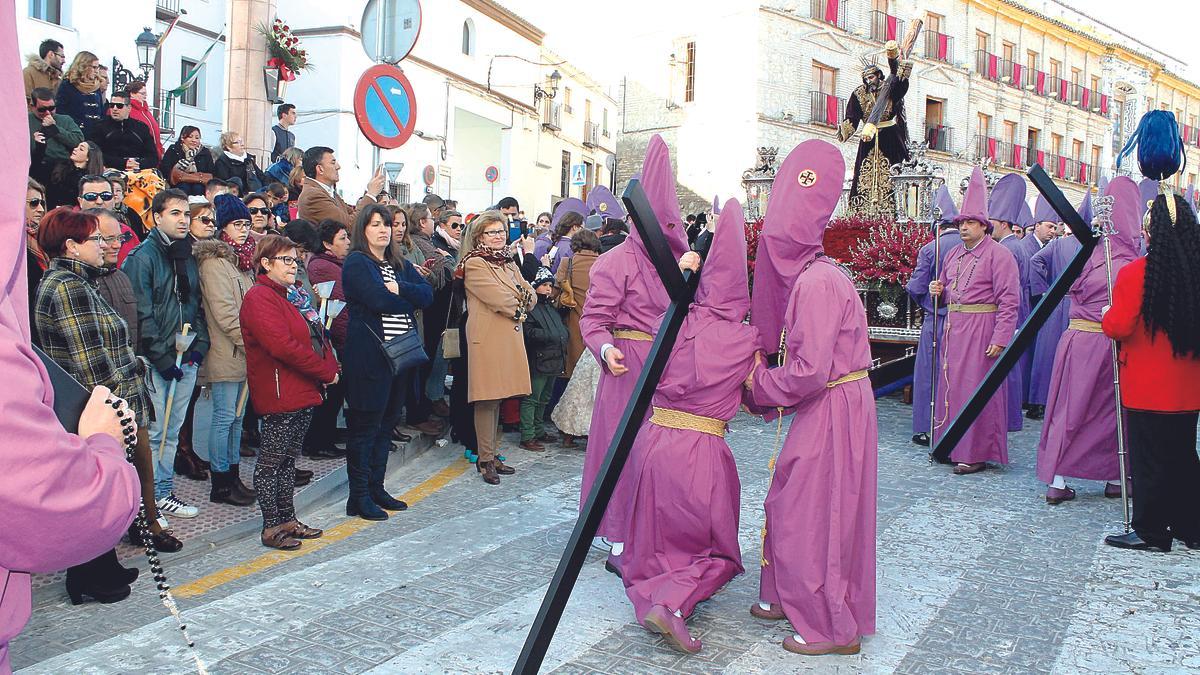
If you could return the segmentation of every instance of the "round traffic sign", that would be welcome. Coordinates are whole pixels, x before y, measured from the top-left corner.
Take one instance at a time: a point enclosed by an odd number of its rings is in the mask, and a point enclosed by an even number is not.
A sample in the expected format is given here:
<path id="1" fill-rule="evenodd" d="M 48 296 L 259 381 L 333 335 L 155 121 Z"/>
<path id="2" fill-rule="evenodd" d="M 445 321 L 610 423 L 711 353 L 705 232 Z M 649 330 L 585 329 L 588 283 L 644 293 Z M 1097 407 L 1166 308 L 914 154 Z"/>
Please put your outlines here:
<path id="1" fill-rule="evenodd" d="M 488 166 L 485 171 L 485 178 L 489 183 L 493 183 L 497 181 L 499 177 L 499 169 L 495 166 Z"/>
<path id="2" fill-rule="evenodd" d="M 410 138 L 415 128 L 417 109 L 415 95 L 411 83 L 399 68 L 386 64 L 378 64 L 367 69 L 360 78 L 356 87 L 353 101 L 355 117 L 360 129 L 371 143 L 383 149 L 393 149 L 401 146 Z"/>
<path id="3" fill-rule="evenodd" d="M 434 167 L 431 165 L 427 165 L 423 170 L 423 180 L 426 186 L 431 186 L 435 183 L 436 176 Z"/>
<path id="4" fill-rule="evenodd" d="M 369 58 L 378 63 L 397 63 L 407 57 L 413 48 L 419 36 L 422 24 L 422 12 L 419 0 L 368 0 L 363 13 L 361 23 L 361 43 Z"/>

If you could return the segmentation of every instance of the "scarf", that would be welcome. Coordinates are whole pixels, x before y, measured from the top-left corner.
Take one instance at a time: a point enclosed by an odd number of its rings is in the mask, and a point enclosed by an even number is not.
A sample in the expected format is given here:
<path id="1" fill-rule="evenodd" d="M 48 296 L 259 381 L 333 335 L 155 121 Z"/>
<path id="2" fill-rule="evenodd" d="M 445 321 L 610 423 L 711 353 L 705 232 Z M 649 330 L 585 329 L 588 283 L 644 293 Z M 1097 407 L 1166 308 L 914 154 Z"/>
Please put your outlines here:
<path id="1" fill-rule="evenodd" d="M 503 249 L 496 252 L 481 245 L 463 256 L 454 273 L 454 277 L 458 279 L 465 279 L 465 265 L 467 261 L 473 258 L 481 258 L 494 266 L 502 268 L 507 264 L 512 262 L 511 256 Z"/>
<path id="2" fill-rule="evenodd" d="M 236 244 L 222 229 L 218 235 L 220 240 L 230 246 L 237 257 L 237 267 L 239 271 L 246 272 L 253 270 L 255 263 L 254 255 L 256 248 L 256 242 L 250 237 L 241 245 Z"/>
<path id="3" fill-rule="evenodd" d="M 195 161 L 199 148 L 191 149 L 179 144 L 181 159 L 176 163 L 175 168 L 184 173 L 194 173 L 197 171 Z"/>
<path id="4" fill-rule="evenodd" d="M 316 309 L 312 305 L 311 298 L 307 292 L 303 289 L 299 283 L 295 283 L 287 288 L 287 300 L 296 307 L 308 322 L 314 325 L 321 325 L 320 316 Z"/>
<path id="5" fill-rule="evenodd" d="M 90 81 L 81 78 L 70 82 L 74 87 L 83 94 L 88 95 L 92 94 L 101 89 L 104 81 L 98 78 Z"/>
<path id="6" fill-rule="evenodd" d="M 440 224 L 437 228 L 437 233 L 441 235 L 444 241 L 454 250 L 459 250 L 460 244 L 459 240 L 452 237 Z"/>
<path id="7" fill-rule="evenodd" d="M 224 153 L 227 157 L 240 162 L 244 162 L 248 159 L 248 154 L 246 153 L 239 155 L 234 154 L 227 150 L 225 150 Z"/>
<path id="8" fill-rule="evenodd" d="M 176 280 L 176 285 L 180 302 L 185 304 L 189 303 L 191 290 L 190 280 L 187 273 L 188 262 L 192 260 L 192 245 L 193 241 L 190 236 L 186 236 L 181 239 L 172 241 L 164 234 L 158 231 L 166 246 L 167 259 L 173 264 Z"/>
<path id="9" fill-rule="evenodd" d="M 45 271 L 49 265 L 50 259 L 41 248 L 37 241 L 37 237 L 38 225 L 27 225 L 25 229 L 27 234 L 27 243 L 29 251 L 33 253 L 41 270 Z"/>

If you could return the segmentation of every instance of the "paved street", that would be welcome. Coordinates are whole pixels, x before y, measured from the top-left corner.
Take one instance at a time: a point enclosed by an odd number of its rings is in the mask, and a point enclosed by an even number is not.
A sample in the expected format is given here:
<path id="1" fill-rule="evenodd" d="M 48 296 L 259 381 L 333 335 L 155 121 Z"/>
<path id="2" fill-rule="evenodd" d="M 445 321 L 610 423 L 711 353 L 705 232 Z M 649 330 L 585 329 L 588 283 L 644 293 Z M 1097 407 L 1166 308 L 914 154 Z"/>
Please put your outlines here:
<path id="1" fill-rule="evenodd" d="M 909 443 L 909 407 L 890 397 L 880 402 L 881 435 L 878 546 L 878 634 L 866 640 L 860 656 L 808 659 L 783 652 L 784 625 L 761 623 L 746 612 L 756 597 L 759 526 L 775 427 L 739 417 L 730 436 L 743 481 L 742 544 L 749 571 L 696 611 L 690 627 L 706 646 L 700 655 L 685 658 L 636 625 L 619 581 L 604 571 L 597 551 L 586 565 L 542 672 L 557 673 L 776 673 L 806 671 L 867 672 L 1200 672 L 1200 552 L 1178 547 L 1168 555 L 1121 552 L 1101 545 L 1102 535 L 1119 527 L 1120 503 L 1102 498 L 1102 484 L 1077 481 L 1078 501 L 1050 508 L 1032 472 L 1039 422 L 1010 437 L 1012 466 L 971 477 L 953 477 L 947 467 L 927 465 L 925 451 Z M 555 449 L 542 456 L 517 450 L 508 436 L 507 455 L 519 474 L 492 488 L 482 483 L 454 445 L 427 451 L 389 482 L 415 504 L 409 511 L 377 525 L 345 518 L 339 501 L 301 514 L 308 524 L 327 529 L 327 537 L 295 554 L 268 553 L 255 538 L 164 560 L 200 653 L 213 673 L 490 673 L 510 671 L 575 519 L 582 452 Z M 152 581 L 142 575 L 130 600 L 113 605 L 70 606 L 60 584 L 38 591 L 32 623 L 11 647 L 15 668 L 28 673 L 185 673 L 191 670 L 174 622 L 158 603 Z"/>

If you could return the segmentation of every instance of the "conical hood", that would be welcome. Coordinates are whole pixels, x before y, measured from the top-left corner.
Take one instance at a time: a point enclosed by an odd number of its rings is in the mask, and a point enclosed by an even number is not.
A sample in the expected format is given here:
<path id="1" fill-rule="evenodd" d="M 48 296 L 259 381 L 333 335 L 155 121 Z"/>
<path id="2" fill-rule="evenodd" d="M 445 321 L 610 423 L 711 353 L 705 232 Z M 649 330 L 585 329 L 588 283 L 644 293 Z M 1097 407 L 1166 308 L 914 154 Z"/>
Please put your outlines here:
<path id="1" fill-rule="evenodd" d="M 1025 202 L 1026 185 L 1024 177 L 1020 174 L 1012 173 L 1001 177 L 992 190 L 987 209 L 988 216 L 992 219 L 1012 224 L 1018 223 L 1020 218 L 1020 208 Z"/>
<path id="2" fill-rule="evenodd" d="M 987 185 L 982 169 L 975 165 L 970 177 L 959 214 L 955 220 L 957 222 L 962 222 L 973 219 L 988 225 L 990 231 L 989 216 L 987 205 Z"/>
<path id="3" fill-rule="evenodd" d="M 1033 216 L 1033 223 L 1046 222 L 1056 223 L 1061 222 L 1061 218 L 1046 199 L 1039 192 Z"/>
<path id="4" fill-rule="evenodd" d="M 935 217 L 941 222 L 952 222 L 958 215 L 958 209 L 954 202 L 947 186 L 943 184 L 937 190 L 934 197 L 934 205 L 941 215 L 935 214 Z"/>
<path id="5" fill-rule="evenodd" d="M 784 312 L 797 276 L 823 251 L 822 243 L 824 232 L 841 196 L 845 173 L 845 162 L 839 149 L 825 140 L 806 140 L 791 151 L 780 167 L 773 182 L 756 257 L 755 277 L 751 306 L 751 322 L 759 328 L 764 349 L 769 353 L 777 353 Z"/>
<path id="6" fill-rule="evenodd" d="M 590 214 L 596 214 L 606 218 L 625 219 L 626 213 L 620 202 L 606 186 L 598 185 L 590 189 L 586 203 L 586 211 Z"/>
<path id="7" fill-rule="evenodd" d="M 1142 205 L 1142 213 L 1143 219 L 1149 208 L 1149 204 L 1155 200 L 1159 191 L 1158 183 L 1148 178 L 1144 178 L 1138 184 L 1139 191 Z"/>
<path id="8" fill-rule="evenodd" d="M 560 220 L 566 213 L 573 212 L 586 217 L 588 213 L 586 206 L 582 200 L 573 197 L 569 197 L 561 201 L 554 210 L 552 217 L 551 226 L 552 234 L 557 227 Z"/>
<path id="9" fill-rule="evenodd" d="M 713 199 L 712 212 L 714 216 L 720 216 L 721 210 L 719 200 L 719 196 L 715 195 Z"/>
<path id="10" fill-rule="evenodd" d="M 695 297 L 695 304 L 709 308 L 718 318 L 729 321 L 742 321 L 750 307 L 745 220 L 741 205 L 734 199 L 729 199 L 721 211 L 708 255 L 703 265 L 701 279 Z"/>
<path id="11" fill-rule="evenodd" d="M 679 204 L 674 173 L 671 166 L 669 148 L 660 135 L 656 134 L 649 141 L 641 175 L 641 183 L 650 205 L 674 254 L 678 257 L 689 250 L 688 243 Z M 641 245 L 640 235 L 635 227 L 630 231 L 630 236 L 637 244 Z"/>
<path id="12" fill-rule="evenodd" d="M 1020 206 L 1019 219 L 1015 224 L 1022 229 L 1026 228 L 1034 224 L 1032 212 L 1027 202 L 1023 201 Z"/>
<path id="13" fill-rule="evenodd" d="M 1091 194 L 1090 189 L 1086 189 L 1077 211 L 1084 222 L 1090 225 L 1093 219 L 1094 214 L 1093 214 Z"/>
<path id="14" fill-rule="evenodd" d="M 1111 196 L 1115 199 L 1111 216 L 1115 231 L 1110 240 L 1110 245 L 1114 255 L 1121 254 L 1128 256 L 1137 256 L 1141 233 L 1142 217 L 1142 205 L 1139 187 L 1130 177 L 1120 176 L 1113 179 L 1108 186 L 1104 196 Z"/>

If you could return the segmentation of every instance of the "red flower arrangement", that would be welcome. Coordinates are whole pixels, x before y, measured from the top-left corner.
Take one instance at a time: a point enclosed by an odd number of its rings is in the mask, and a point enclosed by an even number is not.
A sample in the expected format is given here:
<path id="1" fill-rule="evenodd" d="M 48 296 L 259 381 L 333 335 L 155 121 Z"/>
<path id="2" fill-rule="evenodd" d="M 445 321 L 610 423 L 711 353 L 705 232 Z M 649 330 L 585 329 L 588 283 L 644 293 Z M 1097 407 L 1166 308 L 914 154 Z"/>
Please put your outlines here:
<path id="1" fill-rule="evenodd" d="M 265 25 L 259 25 L 258 30 L 265 38 L 269 57 L 267 66 L 279 68 L 282 81 L 293 81 L 300 71 L 311 70 L 313 67 L 307 56 L 307 51 L 300 47 L 300 41 L 291 33 L 290 26 L 277 17 L 269 28 Z"/>
<path id="2" fill-rule="evenodd" d="M 751 290 L 753 287 L 753 283 L 755 270 L 757 250 L 763 227 L 763 219 L 760 218 L 756 220 L 747 222 L 745 226 L 745 231 L 747 246 L 747 259 L 749 283 Z"/>
<path id="3" fill-rule="evenodd" d="M 910 221 L 901 223 L 885 221 L 872 226 L 866 237 L 850 246 L 849 258 L 845 261 L 860 281 L 870 283 L 885 283 L 903 286 L 911 278 L 920 249 L 932 239 L 932 233 L 925 227 Z"/>

